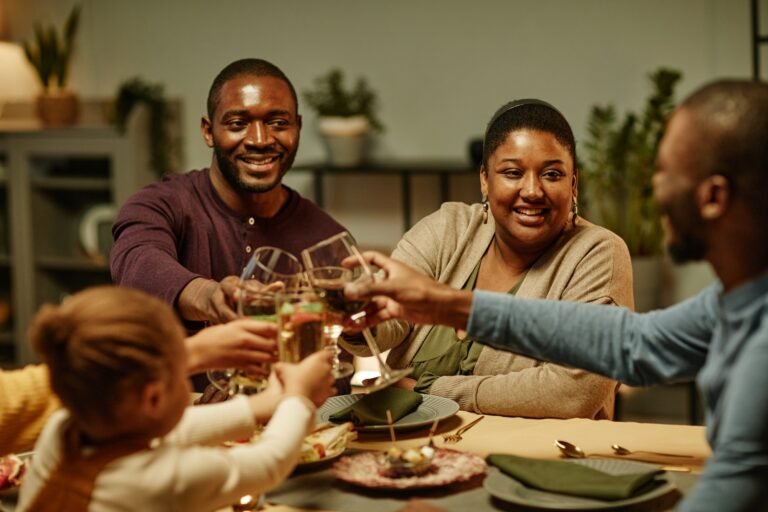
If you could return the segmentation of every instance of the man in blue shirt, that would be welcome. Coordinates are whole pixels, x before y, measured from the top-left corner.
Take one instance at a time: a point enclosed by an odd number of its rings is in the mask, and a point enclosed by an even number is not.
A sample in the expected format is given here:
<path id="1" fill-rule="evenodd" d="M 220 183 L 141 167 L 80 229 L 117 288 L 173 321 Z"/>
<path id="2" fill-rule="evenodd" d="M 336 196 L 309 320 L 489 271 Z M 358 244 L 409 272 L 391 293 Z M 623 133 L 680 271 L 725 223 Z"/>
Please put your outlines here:
<path id="1" fill-rule="evenodd" d="M 656 172 L 653 178 L 654 197 L 661 211 L 669 252 L 677 262 L 706 259 L 712 266 L 720 281 L 688 301 L 667 309 L 639 315 L 623 309 L 562 302 L 522 300 L 509 295 L 459 291 L 434 282 L 399 263 L 376 253 L 367 253 L 367 258 L 386 272 L 387 278 L 373 285 L 347 289 L 348 296 L 372 297 L 370 323 L 398 317 L 418 323 L 440 323 L 468 330 L 469 335 L 495 347 L 584 368 L 635 386 L 696 379 L 706 401 L 707 436 L 713 452 L 696 487 L 681 504 L 680 511 L 751 511 L 768 509 L 768 84 L 741 81 L 716 81 L 694 92 L 673 113 L 659 147 Z"/>

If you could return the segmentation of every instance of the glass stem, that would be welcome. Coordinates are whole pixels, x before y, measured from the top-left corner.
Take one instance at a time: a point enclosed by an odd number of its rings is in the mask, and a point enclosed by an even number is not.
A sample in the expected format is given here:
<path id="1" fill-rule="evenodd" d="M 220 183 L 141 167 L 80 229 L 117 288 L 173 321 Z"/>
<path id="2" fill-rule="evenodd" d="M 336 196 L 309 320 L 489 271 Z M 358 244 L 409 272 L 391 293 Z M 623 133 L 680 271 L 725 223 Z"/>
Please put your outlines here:
<path id="1" fill-rule="evenodd" d="M 382 358 L 381 353 L 373 336 L 369 328 L 365 327 L 362 332 L 367 344 L 367 345 L 377 360 L 381 374 L 384 379 L 389 379 L 391 374 L 391 369 Z"/>
<path id="2" fill-rule="evenodd" d="M 335 324 L 328 327 L 325 333 L 328 341 L 328 345 L 332 351 L 333 355 L 332 362 L 332 367 L 334 370 L 338 370 L 340 363 L 339 354 L 340 356 L 340 351 L 338 341 L 343 329 L 341 325 L 335 325 Z"/>

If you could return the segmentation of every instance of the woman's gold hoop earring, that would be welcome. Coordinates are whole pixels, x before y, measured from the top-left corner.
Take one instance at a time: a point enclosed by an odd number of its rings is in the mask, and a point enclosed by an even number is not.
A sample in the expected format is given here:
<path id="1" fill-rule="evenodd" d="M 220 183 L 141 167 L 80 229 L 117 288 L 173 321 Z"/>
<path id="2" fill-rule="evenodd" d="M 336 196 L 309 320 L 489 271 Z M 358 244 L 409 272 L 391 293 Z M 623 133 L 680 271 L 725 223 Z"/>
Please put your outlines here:
<path id="1" fill-rule="evenodd" d="M 572 197 L 572 204 L 571 211 L 573 215 L 572 216 L 572 224 L 575 228 L 578 215 L 578 203 L 576 197 Z"/>
<path id="2" fill-rule="evenodd" d="M 487 224 L 488 220 L 489 210 L 489 204 L 487 194 L 483 194 L 482 200 L 483 218 L 483 224 Z"/>

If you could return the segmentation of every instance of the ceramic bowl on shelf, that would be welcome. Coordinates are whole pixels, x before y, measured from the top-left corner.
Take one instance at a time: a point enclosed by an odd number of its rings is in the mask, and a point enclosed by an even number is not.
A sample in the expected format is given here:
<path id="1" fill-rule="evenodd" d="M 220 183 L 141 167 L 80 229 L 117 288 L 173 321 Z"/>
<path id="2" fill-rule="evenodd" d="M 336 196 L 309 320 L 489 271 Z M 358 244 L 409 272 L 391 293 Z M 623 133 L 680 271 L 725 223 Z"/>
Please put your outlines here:
<path id="1" fill-rule="evenodd" d="M 79 237 L 82 248 L 86 255 L 91 259 L 97 262 L 105 262 L 107 258 L 108 253 L 111 242 L 111 227 L 115 220 L 117 212 L 117 207 L 109 203 L 96 204 L 85 211 L 81 219 L 79 226 Z"/>

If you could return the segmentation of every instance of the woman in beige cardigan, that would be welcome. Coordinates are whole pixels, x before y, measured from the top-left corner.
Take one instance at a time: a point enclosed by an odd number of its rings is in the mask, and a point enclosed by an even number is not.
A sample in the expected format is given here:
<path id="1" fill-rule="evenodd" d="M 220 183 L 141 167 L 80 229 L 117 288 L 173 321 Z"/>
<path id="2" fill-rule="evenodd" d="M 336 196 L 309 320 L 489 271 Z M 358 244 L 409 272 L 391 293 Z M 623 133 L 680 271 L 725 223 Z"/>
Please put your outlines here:
<path id="1" fill-rule="evenodd" d="M 446 203 L 439 210 L 422 220 L 402 238 L 392 255 L 438 281 L 459 288 L 509 292 L 522 297 L 554 299 L 633 307 L 631 263 L 626 245 L 618 236 L 577 216 L 577 174 L 574 136 L 567 121 L 553 106 L 538 100 L 519 100 L 503 106 L 492 118 L 486 131 L 480 177 L 482 204 Z M 411 378 L 402 379 L 399 386 L 456 400 L 462 409 L 478 413 L 531 417 L 612 419 L 617 382 L 593 374 L 497 350 L 466 339 L 464 331 L 392 321 L 379 326 L 375 337 L 382 350 L 392 349 L 388 361 L 394 367 L 415 367 Z M 354 353 L 365 355 L 366 348 L 356 343 L 344 343 Z"/>

